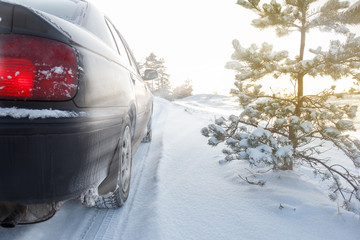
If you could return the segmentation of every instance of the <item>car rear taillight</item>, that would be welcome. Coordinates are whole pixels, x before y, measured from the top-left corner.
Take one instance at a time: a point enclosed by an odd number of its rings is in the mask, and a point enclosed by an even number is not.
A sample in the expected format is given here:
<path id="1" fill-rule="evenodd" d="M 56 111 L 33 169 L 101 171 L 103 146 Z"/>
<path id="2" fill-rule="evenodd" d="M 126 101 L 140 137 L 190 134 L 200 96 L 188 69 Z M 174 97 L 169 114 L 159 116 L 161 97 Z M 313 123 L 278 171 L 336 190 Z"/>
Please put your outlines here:
<path id="1" fill-rule="evenodd" d="M 78 86 L 78 66 L 75 51 L 69 46 L 63 43 L 53 40 L 37 37 L 12 34 L 0 34 L 0 99 L 33 100 L 44 100 L 57 101 L 70 100 L 75 96 Z"/>

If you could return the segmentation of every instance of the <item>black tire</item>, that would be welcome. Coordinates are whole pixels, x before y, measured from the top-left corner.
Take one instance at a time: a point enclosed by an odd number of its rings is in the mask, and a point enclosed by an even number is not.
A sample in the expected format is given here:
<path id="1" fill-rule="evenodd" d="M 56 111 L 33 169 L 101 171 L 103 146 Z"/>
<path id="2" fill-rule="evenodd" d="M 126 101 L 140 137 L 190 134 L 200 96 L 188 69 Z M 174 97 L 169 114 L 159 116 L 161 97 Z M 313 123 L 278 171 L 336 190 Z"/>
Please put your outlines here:
<path id="1" fill-rule="evenodd" d="M 131 131 L 130 124 L 127 124 L 123 131 L 122 136 L 120 140 L 117 152 L 119 158 L 117 176 L 117 183 L 114 191 L 110 191 L 106 190 L 109 188 L 106 184 L 101 184 L 98 189 L 99 195 L 95 202 L 95 207 L 100 208 L 114 209 L 119 208 L 124 204 L 128 197 L 130 188 L 131 173 L 132 157 L 132 136 Z"/>
<path id="2" fill-rule="evenodd" d="M 150 118 L 147 125 L 147 131 L 145 136 L 142 140 L 143 143 L 151 142 L 152 140 L 152 117 L 150 117 Z"/>

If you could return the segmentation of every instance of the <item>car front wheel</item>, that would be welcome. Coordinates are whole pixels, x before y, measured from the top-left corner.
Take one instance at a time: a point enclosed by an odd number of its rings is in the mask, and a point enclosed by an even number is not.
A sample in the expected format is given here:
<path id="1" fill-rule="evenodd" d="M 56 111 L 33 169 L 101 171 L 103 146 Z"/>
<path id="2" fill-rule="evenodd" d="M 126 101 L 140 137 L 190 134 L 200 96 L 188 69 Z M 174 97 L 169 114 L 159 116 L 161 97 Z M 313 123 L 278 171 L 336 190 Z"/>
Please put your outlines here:
<path id="1" fill-rule="evenodd" d="M 143 143 L 147 143 L 152 141 L 152 117 L 151 117 L 148 122 L 146 131 L 146 135 L 145 136 L 142 140 Z"/>

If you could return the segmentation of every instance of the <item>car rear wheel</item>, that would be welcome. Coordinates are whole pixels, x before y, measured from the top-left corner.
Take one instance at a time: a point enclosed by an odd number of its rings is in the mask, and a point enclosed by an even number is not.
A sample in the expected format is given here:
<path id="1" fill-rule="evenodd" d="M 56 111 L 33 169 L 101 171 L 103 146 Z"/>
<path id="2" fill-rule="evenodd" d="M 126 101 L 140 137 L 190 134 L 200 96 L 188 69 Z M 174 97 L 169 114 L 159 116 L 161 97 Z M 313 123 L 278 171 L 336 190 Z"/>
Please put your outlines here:
<path id="1" fill-rule="evenodd" d="M 95 202 L 95 207 L 112 209 L 121 207 L 124 204 L 128 197 L 130 188 L 131 173 L 132 159 L 132 137 L 130 127 L 128 123 L 123 132 L 122 137 L 119 144 L 118 149 L 119 162 L 120 166 L 118 166 L 117 183 L 114 191 L 107 192 L 108 186 L 105 184 L 101 184 L 98 189 L 99 194 Z"/>

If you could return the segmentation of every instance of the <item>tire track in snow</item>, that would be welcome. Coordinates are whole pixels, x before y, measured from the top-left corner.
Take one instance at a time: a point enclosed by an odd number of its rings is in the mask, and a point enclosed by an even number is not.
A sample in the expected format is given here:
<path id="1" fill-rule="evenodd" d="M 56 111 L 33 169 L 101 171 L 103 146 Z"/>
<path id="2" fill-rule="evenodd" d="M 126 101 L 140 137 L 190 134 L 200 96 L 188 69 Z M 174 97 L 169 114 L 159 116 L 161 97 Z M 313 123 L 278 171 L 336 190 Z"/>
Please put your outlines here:
<path id="1" fill-rule="evenodd" d="M 108 210 L 107 212 L 106 210 L 106 215 L 105 215 L 101 224 L 101 226 L 96 233 L 94 237 L 94 239 L 103 239 L 103 237 L 107 232 L 108 231 L 110 226 L 113 222 L 114 221 L 115 213 L 116 210 Z"/>
<path id="2" fill-rule="evenodd" d="M 160 239 L 159 234 L 157 201 L 158 191 L 158 168 L 160 160 L 163 155 L 163 144 L 164 126 L 167 121 L 167 101 L 163 100 L 159 98 L 155 98 L 154 110 L 152 126 L 153 132 L 153 136 L 148 153 L 145 158 L 144 165 L 144 171 L 140 180 L 139 185 L 136 189 L 136 196 L 135 198 L 126 222 L 126 226 L 122 232 L 119 239 L 138 239 L 136 240 Z"/>
<path id="3" fill-rule="evenodd" d="M 95 211 L 95 214 L 93 214 L 88 223 L 89 224 L 86 224 L 87 227 L 83 230 L 85 230 L 81 236 L 81 240 L 85 240 L 88 233 L 95 222 L 99 213 L 99 211 Z"/>
<path id="4" fill-rule="evenodd" d="M 119 239 L 130 240 L 135 239 L 139 240 L 144 239 L 159 239 L 158 232 L 158 222 L 153 220 L 158 218 L 156 203 L 157 193 L 157 179 L 158 165 L 163 153 L 163 129 L 166 122 L 167 110 L 167 104 L 160 99 L 156 99 L 154 107 L 153 124 L 153 139 L 151 143 L 141 144 L 138 149 L 134 157 L 133 166 L 133 171 L 130 195 L 126 203 L 121 209 L 115 210 L 106 210 L 106 216 L 99 217 L 101 220 L 100 226 L 96 232 L 90 232 L 87 239 L 106 240 Z"/>
<path id="5" fill-rule="evenodd" d="M 133 162 L 133 172 L 131 182 L 131 188 L 129 197 L 125 205 L 121 209 L 111 210 L 107 210 L 107 213 L 111 212 L 112 214 L 105 217 L 104 218 L 98 231 L 93 239 L 105 240 L 120 239 L 124 239 L 120 237 L 120 236 L 128 224 L 127 218 L 131 213 L 135 200 L 138 196 L 137 192 L 140 184 L 140 180 L 142 177 L 144 169 L 144 163 L 147 153 L 149 149 L 149 144 L 141 144 L 138 149 L 134 157 Z"/>

